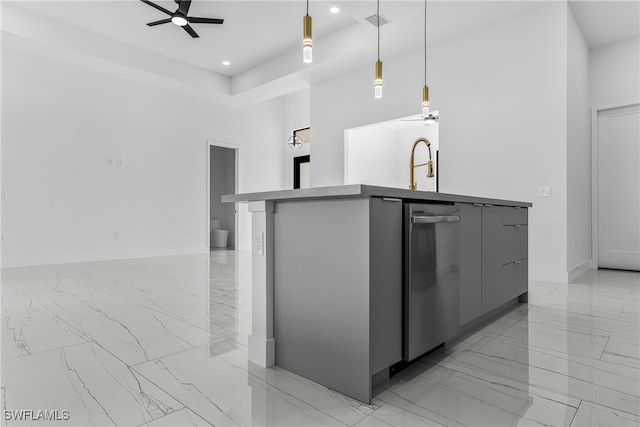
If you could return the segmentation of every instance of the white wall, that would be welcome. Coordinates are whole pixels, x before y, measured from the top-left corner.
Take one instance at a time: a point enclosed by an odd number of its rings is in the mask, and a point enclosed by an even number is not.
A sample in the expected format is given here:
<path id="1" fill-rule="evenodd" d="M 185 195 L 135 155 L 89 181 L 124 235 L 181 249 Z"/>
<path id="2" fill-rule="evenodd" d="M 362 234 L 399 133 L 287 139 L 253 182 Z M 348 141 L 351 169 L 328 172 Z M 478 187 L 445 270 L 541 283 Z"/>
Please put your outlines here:
<path id="1" fill-rule="evenodd" d="M 507 21 L 430 47 L 429 51 L 432 109 L 440 111 L 441 191 L 535 202 L 530 212 L 530 278 L 537 280 L 566 281 L 567 275 L 567 33 L 567 4 L 554 2 Z M 343 182 L 343 130 L 349 128 L 419 113 L 422 84 L 422 51 L 385 62 L 384 98 L 373 99 L 372 66 L 335 79 L 311 85 L 311 112 L 314 143 L 312 150 L 312 186 L 339 184 Z M 552 198 L 537 198 L 538 186 L 552 186 Z"/>
<path id="2" fill-rule="evenodd" d="M 590 50 L 589 63 L 589 71 L 590 105 L 595 108 L 619 106 L 633 104 L 640 102 L 640 38 L 634 38 L 628 40 L 596 48 Z"/>
<path id="3" fill-rule="evenodd" d="M 367 126 L 345 131 L 345 184 L 363 184 L 396 187 L 397 176 L 396 165 L 397 152 L 396 147 L 396 130 L 390 126 L 382 124 L 371 126 Z"/>
<path id="4" fill-rule="evenodd" d="M 405 123 L 397 121 L 393 121 L 374 125 L 361 127 L 345 131 L 345 184 L 365 184 L 407 189 L 409 185 L 410 177 L 409 167 L 411 149 L 416 138 L 425 137 L 430 141 L 435 174 L 436 170 L 436 152 L 438 148 L 438 125 L 425 126 L 421 123 Z M 436 185 L 436 178 L 426 178 L 427 167 L 417 167 L 415 171 L 414 181 L 420 190 L 435 191 Z M 416 147 L 415 158 L 415 164 L 425 163 L 428 159 L 428 148 L 422 143 Z"/>
<path id="5" fill-rule="evenodd" d="M 282 100 L 278 99 L 241 110 L 235 110 L 200 99 L 167 91 L 133 81 L 12 48 L 3 38 L 2 87 L 2 191 L 7 195 L 2 205 L 3 267 L 199 252 L 208 249 L 206 191 L 207 139 L 238 145 L 240 169 L 239 187 L 242 192 L 282 189 Z M 249 248 L 249 232 L 241 230 L 240 250 Z M 246 213 L 241 215 L 241 227 L 249 227 Z"/>
<path id="6" fill-rule="evenodd" d="M 588 102 L 589 92 L 589 50 L 572 12 L 569 7 L 567 21 L 567 146 L 567 266 L 570 281 L 591 266 L 591 149 L 590 130 L 591 114 Z"/>

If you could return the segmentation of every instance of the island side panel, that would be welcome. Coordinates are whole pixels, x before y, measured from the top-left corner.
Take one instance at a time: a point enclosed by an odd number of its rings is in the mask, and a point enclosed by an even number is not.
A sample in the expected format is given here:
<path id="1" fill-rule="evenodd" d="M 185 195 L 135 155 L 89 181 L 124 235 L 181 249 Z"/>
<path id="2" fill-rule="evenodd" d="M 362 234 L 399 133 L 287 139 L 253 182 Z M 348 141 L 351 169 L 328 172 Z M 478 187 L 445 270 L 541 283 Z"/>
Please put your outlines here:
<path id="1" fill-rule="evenodd" d="M 274 363 L 275 348 L 273 336 L 273 242 L 273 201 L 258 201 L 249 203 L 252 220 L 252 227 L 251 231 L 252 243 L 252 324 L 251 333 L 248 338 L 248 360 L 263 367 L 271 367 Z"/>
<path id="2" fill-rule="evenodd" d="M 274 318 L 275 364 L 361 401 L 370 402 L 369 338 L 369 199 L 365 198 L 285 201 L 276 202 L 274 216 Z"/>
<path id="3" fill-rule="evenodd" d="M 371 211 L 370 230 L 370 340 L 371 345 L 370 352 L 371 374 L 375 374 L 401 360 L 402 356 L 402 272 L 403 264 L 402 257 L 403 250 L 402 201 L 398 199 L 390 199 L 372 198 L 370 207 Z"/>

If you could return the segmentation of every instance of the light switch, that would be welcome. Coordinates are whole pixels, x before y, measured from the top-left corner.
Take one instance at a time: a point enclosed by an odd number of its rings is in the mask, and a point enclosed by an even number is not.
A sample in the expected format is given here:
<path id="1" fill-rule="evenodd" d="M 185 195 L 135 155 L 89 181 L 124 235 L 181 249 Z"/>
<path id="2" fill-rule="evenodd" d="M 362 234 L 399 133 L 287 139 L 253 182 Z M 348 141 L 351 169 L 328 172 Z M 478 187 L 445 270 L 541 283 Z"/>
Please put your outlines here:
<path id="1" fill-rule="evenodd" d="M 544 187 L 539 187 L 539 197 L 551 197 L 551 187 L 549 186 L 542 186 Z"/>

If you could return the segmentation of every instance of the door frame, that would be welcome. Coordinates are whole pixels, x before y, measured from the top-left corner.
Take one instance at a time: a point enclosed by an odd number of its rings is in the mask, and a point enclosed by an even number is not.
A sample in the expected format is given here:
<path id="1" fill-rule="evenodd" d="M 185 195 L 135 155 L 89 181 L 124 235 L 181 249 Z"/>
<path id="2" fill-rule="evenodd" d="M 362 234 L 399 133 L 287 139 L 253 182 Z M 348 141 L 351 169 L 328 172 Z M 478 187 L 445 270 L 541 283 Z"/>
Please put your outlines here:
<path id="1" fill-rule="evenodd" d="M 592 207 L 592 221 L 591 240 L 592 244 L 591 253 L 591 269 L 598 269 L 599 261 L 599 241 L 598 234 L 599 230 L 598 223 L 598 113 L 603 111 L 629 107 L 640 105 L 640 100 L 626 103 L 604 105 L 591 108 L 591 127 L 592 175 L 591 185 Z"/>
<path id="2" fill-rule="evenodd" d="M 210 147 L 216 147 L 225 148 L 234 150 L 234 166 L 235 170 L 234 183 L 234 193 L 239 193 L 239 169 L 240 147 L 237 145 L 214 140 L 207 140 L 206 143 L 206 212 L 206 226 L 205 245 L 207 253 L 210 249 L 210 198 Z M 237 205 L 234 210 L 234 249 L 238 251 L 239 225 L 239 217 Z"/>
<path id="3" fill-rule="evenodd" d="M 310 163 L 310 155 L 301 155 L 303 156 L 298 156 L 293 158 L 294 168 L 294 181 L 293 188 L 295 189 L 299 189 L 300 187 L 300 167 L 302 163 Z"/>

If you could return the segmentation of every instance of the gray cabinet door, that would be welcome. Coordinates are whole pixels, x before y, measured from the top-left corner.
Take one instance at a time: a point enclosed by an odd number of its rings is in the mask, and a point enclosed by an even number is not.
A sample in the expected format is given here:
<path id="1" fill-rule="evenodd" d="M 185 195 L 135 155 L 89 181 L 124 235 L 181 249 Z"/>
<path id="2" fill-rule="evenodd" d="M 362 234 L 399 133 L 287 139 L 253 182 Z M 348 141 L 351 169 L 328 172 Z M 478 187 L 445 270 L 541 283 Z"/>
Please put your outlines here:
<path id="1" fill-rule="evenodd" d="M 503 207 L 499 206 L 482 206 L 482 314 L 486 313 L 500 306 L 504 301 L 502 293 L 502 273 L 503 243 L 502 239 L 503 235 Z"/>
<path id="2" fill-rule="evenodd" d="M 459 315 L 459 324 L 463 325 L 473 320 L 482 314 L 482 207 L 466 203 L 464 204 L 459 204 L 461 221 L 460 226 L 460 292 Z"/>

